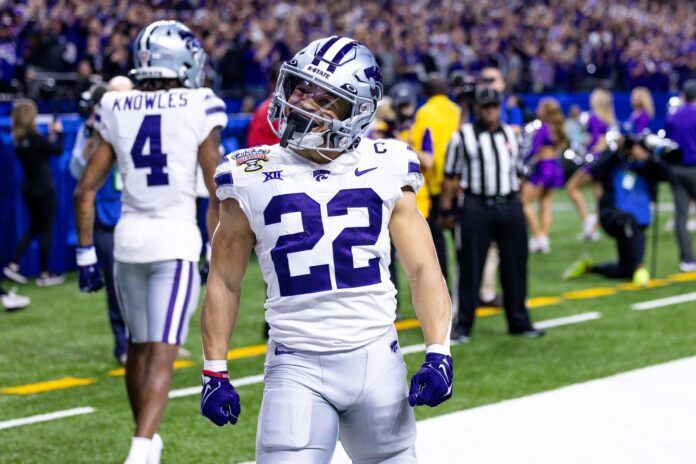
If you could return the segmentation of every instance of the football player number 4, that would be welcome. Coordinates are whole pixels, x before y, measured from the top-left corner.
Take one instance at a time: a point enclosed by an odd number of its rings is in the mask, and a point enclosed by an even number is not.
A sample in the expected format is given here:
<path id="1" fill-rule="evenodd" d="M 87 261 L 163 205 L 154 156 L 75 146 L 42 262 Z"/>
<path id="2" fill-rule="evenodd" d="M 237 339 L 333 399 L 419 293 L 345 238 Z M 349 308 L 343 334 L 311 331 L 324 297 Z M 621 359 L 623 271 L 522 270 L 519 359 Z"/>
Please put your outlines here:
<path id="1" fill-rule="evenodd" d="M 312 250 L 324 234 L 320 204 L 305 193 L 293 193 L 273 197 L 264 211 L 264 220 L 266 225 L 281 223 L 281 215 L 300 212 L 303 228 L 302 232 L 280 236 L 271 252 L 271 256 L 278 278 L 281 296 L 290 296 L 332 290 L 329 264 L 310 266 L 308 274 L 291 276 L 288 259 L 290 253 Z M 327 204 L 328 217 L 348 215 L 348 208 L 364 208 L 368 211 L 369 226 L 344 228 L 332 243 L 336 285 L 339 289 L 359 287 L 376 284 L 381 281 L 379 262 L 379 257 L 369 259 L 367 266 L 356 268 L 353 262 L 352 246 L 374 245 L 378 240 L 382 226 L 382 200 L 372 189 L 366 188 L 340 190 Z"/>
<path id="2" fill-rule="evenodd" d="M 165 154 L 161 150 L 161 115 L 146 115 L 137 134 L 132 148 L 131 153 L 135 168 L 149 168 L 151 172 L 147 174 L 147 182 L 148 186 L 157 186 L 168 185 L 168 174 L 163 171 L 167 164 L 167 159 Z M 143 154 L 144 148 L 149 140 L 149 154 Z"/>

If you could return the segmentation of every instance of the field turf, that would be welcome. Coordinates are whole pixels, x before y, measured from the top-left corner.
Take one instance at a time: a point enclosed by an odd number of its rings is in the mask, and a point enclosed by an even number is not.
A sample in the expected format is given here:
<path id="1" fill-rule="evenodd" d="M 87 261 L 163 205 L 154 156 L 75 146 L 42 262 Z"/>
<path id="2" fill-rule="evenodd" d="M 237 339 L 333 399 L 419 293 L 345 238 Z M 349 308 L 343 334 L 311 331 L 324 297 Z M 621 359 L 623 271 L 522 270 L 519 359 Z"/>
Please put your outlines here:
<path id="1" fill-rule="evenodd" d="M 540 321 L 592 311 L 602 313 L 598 320 L 549 329 L 546 337 L 535 341 L 508 336 L 502 314 L 478 318 L 471 343 L 454 347 L 455 386 L 453 399 L 436 408 L 418 408 L 419 419 L 509 399 L 696 354 L 696 303 L 692 302 L 646 311 L 631 311 L 630 304 L 694 291 L 696 275 L 682 274 L 680 281 L 670 280 L 663 286 L 637 290 L 618 289 L 619 283 L 590 275 L 567 283 L 559 278 L 566 266 L 587 251 L 598 261 L 615 258 L 614 244 L 605 236 L 595 244 L 576 242 L 575 235 L 580 227 L 576 212 L 566 208 L 555 213 L 552 241 L 552 254 L 531 256 L 530 262 L 529 297 L 562 297 L 566 292 L 584 289 L 611 288 L 614 294 L 584 299 L 562 298 L 559 303 L 531 308 L 533 320 Z M 126 457 L 133 427 L 122 377 L 106 375 L 118 366 L 111 355 L 112 344 L 103 293 L 86 295 L 78 292 L 75 274 L 70 274 L 66 285 L 43 289 L 27 284 L 20 289 L 34 300 L 30 307 L 18 313 L 0 313 L 0 422 L 29 416 L 85 406 L 96 408 L 94 413 L 0 430 L 0 463 L 79 463 L 83 462 L 120 463 Z M 262 384 L 238 387 L 243 409 L 238 426 L 218 428 L 199 415 L 199 395 L 171 399 L 160 431 L 165 443 L 162 463 L 192 463 L 211 459 L 229 464 L 253 460 L 257 416 L 262 394 Z M 261 344 L 264 290 L 257 262 L 252 260 L 243 288 L 241 317 L 230 348 Z M 175 371 L 173 389 L 191 387 L 200 384 L 201 352 L 197 312 L 185 347 L 193 352 L 193 364 Z M 95 380 L 87 385 L 23 395 L 2 392 L 7 388 L 68 377 Z M 674 234 L 660 230 L 658 278 L 666 278 L 678 272 Z M 262 373 L 263 355 L 230 360 L 231 377 L 239 378 Z M 423 342 L 419 328 L 401 331 L 400 339 L 402 347 Z M 412 319 L 408 289 L 402 285 L 400 296 L 401 315 Z M 405 355 L 411 374 L 422 362 L 423 353 Z M 567 199 L 561 193 L 555 204 L 567 207 Z M 666 212 L 661 215 L 661 224 L 672 214 Z"/>

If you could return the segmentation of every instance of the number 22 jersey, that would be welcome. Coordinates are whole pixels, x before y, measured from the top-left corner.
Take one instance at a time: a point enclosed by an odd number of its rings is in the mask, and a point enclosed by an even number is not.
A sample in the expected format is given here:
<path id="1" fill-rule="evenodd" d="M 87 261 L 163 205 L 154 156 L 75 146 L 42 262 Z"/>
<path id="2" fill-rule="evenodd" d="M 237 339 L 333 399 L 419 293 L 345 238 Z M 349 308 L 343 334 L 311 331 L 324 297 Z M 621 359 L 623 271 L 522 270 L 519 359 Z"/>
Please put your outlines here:
<path id="1" fill-rule="evenodd" d="M 176 259 L 198 261 L 202 244 L 196 218 L 196 180 L 199 147 L 214 128 L 227 126 L 226 104 L 209 89 L 178 88 L 164 91 L 146 91 L 106 92 L 96 109 L 95 126 L 104 140 L 110 144 L 116 154 L 118 167 L 124 182 L 122 197 L 122 214 L 115 230 L 114 256 L 118 261 L 133 263 L 152 262 Z"/>
<path id="2" fill-rule="evenodd" d="M 394 140 L 375 140 L 363 139 L 355 150 L 343 154 L 330 163 L 318 164 L 278 145 L 255 147 L 230 154 L 216 171 L 217 196 L 222 200 L 232 198 L 237 201 L 248 220 L 256 239 L 255 249 L 267 286 L 266 315 L 272 341 L 291 349 L 322 352 L 348 350 L 363 346 L 386 332 L 395 320 L 396 291 L 389 277 L 390 249 L 389 223 L 395 204 L 402 196 L 403 186 L 417 191 L 423 183 L 416 154 L 404 143 Z"/>

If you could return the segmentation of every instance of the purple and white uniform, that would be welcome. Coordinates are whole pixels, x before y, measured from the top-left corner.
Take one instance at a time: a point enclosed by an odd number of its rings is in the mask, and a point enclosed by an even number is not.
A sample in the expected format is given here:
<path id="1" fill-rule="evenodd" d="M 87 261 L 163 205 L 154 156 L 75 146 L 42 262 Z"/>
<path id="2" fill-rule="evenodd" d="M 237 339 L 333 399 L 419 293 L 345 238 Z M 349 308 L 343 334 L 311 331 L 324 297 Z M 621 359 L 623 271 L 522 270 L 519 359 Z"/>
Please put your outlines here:
<path id="1" fill-rule="evenodd" d="M 563 169 L 558 158 L 537 160 L 534 166 L 534 170 L 529 178 L 529 182 L 534 185 L 543 187 L 545 189 L 553 189 L 562 187 L 564 183 Z M 555 143 L 552 137 L 549 125 L 544 122 L 541 127 L 536 132 L 534 136 L 531 149 L 527 156 L 528 159 L 538 155 L 543 147 L 550 147 L 555 149 Z"/>
<path id="2" fill-rule="evenodd" d="M 417 192 L 423 181 L 416 153 L 400 141 L 362 139 L 357 148 L 326 164 L 317 164 L 275 144 L 233 152 L 216 170 L 217 197 L 237 200 L 256 237 L 255 249 L 268 288 L 265 317 L 271 328 L 266 360 L 263 401 L 258 422 L 256 462 L 260 464 L 281 462 L 290 464 L 330 462 L 338 435 L 354 462 L 415 463 L 415 418 L 407 402 L 406 370 L 394 326 L 397 293 L 389 277 L 390 250 L 389 221 L 405 186 Z"/>
<path id="3" fill-rule="evenodd" d="M 118 296 L 131 341 L 138 343 L 153 342 L 180 344 L 185 340 L 189 321 L 197 305 L 200 287 L 199 276 L 195 264 L 199 259 L 202 242 L 196 219 L 196 179 L 199 147 L 215 127 L 225 127 L 227 122 L 225 104 L 209 89 L 178 88 L 166 91 L 149 91 L 107 92 L 97 106 L 95 126 L 104 140 L 110 144 L 117 158 L 118 169 L 123 179 L 122 213 L 114 233 L 115 278 Z"/>

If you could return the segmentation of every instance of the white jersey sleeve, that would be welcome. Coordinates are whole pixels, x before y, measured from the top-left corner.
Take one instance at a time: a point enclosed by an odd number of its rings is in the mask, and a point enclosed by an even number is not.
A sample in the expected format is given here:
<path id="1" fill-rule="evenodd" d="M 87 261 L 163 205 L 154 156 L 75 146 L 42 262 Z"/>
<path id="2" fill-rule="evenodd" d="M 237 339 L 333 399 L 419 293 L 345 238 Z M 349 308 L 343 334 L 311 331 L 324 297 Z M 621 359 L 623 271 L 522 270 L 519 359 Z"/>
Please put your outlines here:
<path id="1" fill-rule="evenodd" d="M 210 89 L 199 89 L 202 97 L 202 106 L 204 114 L 199 121 L 201 122 L 199 131 L 197 135 L 198 145 L 201 145 L 213 129 L 218 128 L 222 130 L 226 128 L 228 120 L 226 106 L 223 100 L 216 96 L 214 92 Z"/>

